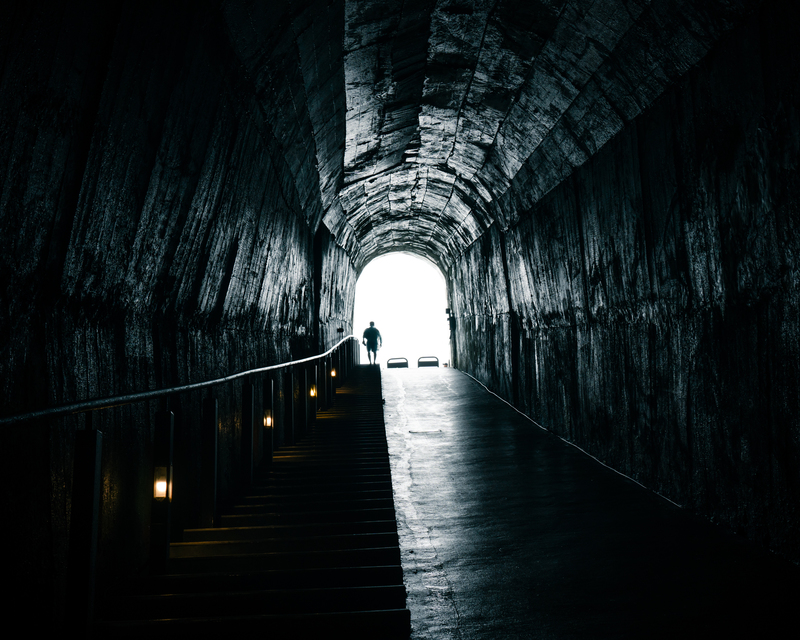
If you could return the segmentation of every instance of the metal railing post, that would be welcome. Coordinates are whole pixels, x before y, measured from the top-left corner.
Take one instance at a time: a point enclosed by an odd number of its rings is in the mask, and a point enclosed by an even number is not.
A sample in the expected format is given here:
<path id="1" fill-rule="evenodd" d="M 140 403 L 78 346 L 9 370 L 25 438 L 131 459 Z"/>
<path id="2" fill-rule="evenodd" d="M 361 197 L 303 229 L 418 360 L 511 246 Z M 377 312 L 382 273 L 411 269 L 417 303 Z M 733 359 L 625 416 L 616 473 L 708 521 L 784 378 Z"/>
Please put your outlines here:
<path id="1" fill-rule="evenodd" d="M 66 616 L 68 625 L 83 637 L 88 633 L 93 621 L 94 609 L 95 575 L 99 522 L 99 510 L 101 483 L 102 433 L 90 428 L 91 418 L 87 416 L 87 429 L 76 433 L 73 472 L 72 500 L 68 562 Z"/>
<path id="2" fill-rule="evenodd" d="M 254 469 L 254 426 L 255 418 L 254 395 L 254 387 L 250 380 L 246 380 L 242 387 L 242 395 L 241 452 L 244 481 L 246 485 L 252 485 Z"/>
<path id="3" fill-rule="evenodd" d="M 309 388 L 308 371 L 306 366 L 300 364 L 300 369 L 298 373 L 299 390 L 298 397 L 299 412 L 298 421 L 299 430 L 298 441 L 304 438 L 307 433 L 309 418 Z"/>
<path id="4" fill-rule="evenodd" d="M 326 403 L 327 389 L 324 383 L 325 377 L 325 358 L 320 358 L 315 362 L 316 372 L 317 400 L 317 411 L 324 410 L 326 407 Z"/>
<path id="5" fill-rule="evenodd" d="M 152 573 L 164 573 L 167 568 L 170 547 L 171 509 L 173 482 L 174 424 L 174 415 L 170 410 L 156 412 L 153 445 L 153 496 L 151 510 L 150 545 L 150 567 Z"/>
<path id="6" fill-rule="evenodd" d="M 330 373 L 332 366 L 332 358 L 329 356 L 324 359 L 324 380 L 323 384 L 325 385 L 325 403 L 324 408 L 329 409 L 333 404 L 332 381 Z"/>
<path id="7" fill-rule="evenodd" d="M 284 381 L 284 423 L 283 444 L 289 445 L 293 445 L 295 441 L 295 404 L 294 381 L 295 377 L 293 367 L 288 367 L 286 373 Z"/>
<path id="8" fill-rule="evenodd" d="M 310 387 L 310 402 L 309 425 L 314 425 L 316 421 L 316 416 L 319 406 L 318 398 L 319 396 L 318 373 L 318 365 L 314 363 L 309 367 L 309 372 L 311 376 Z"/>
<path id="9" fill-rule="evenodd" d="M 217 486 L 218 416 L 218 403 L 216 399 L 209 397 L 204 400 L 201 421 L 202 452 L 201 467 L 201 527 L 206 528 L 213 527 L 217 519 Z"/>
<path id="10" fill-rule="evenodd" d="M 274 428 L 275 424 L 274 397 L 274 381 L 271 376 L 264 379 L 263 384 L 263 395 L 264 413 L 263 422 L 264 426 L 263 437 L 263 456 L 262 460 L 268 463 L 272 462 L 274 450 Z"/>
<path id="11" fill-rule="evenodd" d="M 324 358 L 323 365 L 324 378 L 323 383 L 325 390 L 325 403 L 323 407 L 325 409 L 329 409 L 333 403 L 333 393 L 331 373 L 332 365 L 332 360 L 329 356 Z"/>
<path id="12" fill-rule="evenodd" d="M 254 404 L 252 425 L 253 459 L 253 478 L 255 478 L 255 471 L 261 463 L 263 459 L 263 429 L 262 429 L 264 410 L 264 400 L 259 383 L 254 380 L 252 381 L 253 389 L 253 400 Z"/>

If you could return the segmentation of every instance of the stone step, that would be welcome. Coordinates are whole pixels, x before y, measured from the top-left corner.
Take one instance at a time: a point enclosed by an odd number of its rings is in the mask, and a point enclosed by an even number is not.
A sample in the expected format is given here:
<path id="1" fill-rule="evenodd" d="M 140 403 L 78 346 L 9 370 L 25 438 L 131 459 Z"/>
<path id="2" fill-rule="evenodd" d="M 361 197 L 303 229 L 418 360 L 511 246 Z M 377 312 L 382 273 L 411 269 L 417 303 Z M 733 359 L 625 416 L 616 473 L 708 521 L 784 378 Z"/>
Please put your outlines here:
<path id="1" fill-rule="evenodd" d="M 363 497 L 353 497 L 349 499 L 332 500 L 322 496 L 309 496 L 304 499 L 292 500 L 270 500 L 259 503 L 255 502 L 230 506 L 227 515 L 234 515 L 272 513 L 279 511 L 284 514 L 292 514 L 298 512 L 314 512 L 347 511 L 383 508 L 394 508 L 392 496 L 379 498 Z"/>
<path id="2" fill-rule="evenodd" d="M 296 457 L 283 461 L 276 455 L 273 460 L 274 474 L 280 472 L 285 473 L 301 469 L 306 473 L 313 472 L 317 470 L 324 470 L 331 475 L 341 477 L 349 477 L 376 469 L 386 470 L 390 468 L 387 457 L 371 456 L 361 459 L 354 459 L 332 455 L 321 455 L 317 456 Z M 275 463 L 284 462 L 280 469 L 275 468 Z"/>
<path id="3" fill-rule="evenodd" d="M 270 570 L 280 569 L 285 570 L 293 568 L 331 568 L 339 566 L 378 566 L 400 564 L 400 554 L 398 546 L 387 547 L 323 550 L 313 551 L 263 552 L 170 558 L 168 563 L 169 571 L 177 573 L 212 573 L 224 571 Z"/>
<path id="4" fill-rule="evenodd" d="M 400 544 L 397 536 L 396 532 L 331 535 L 322 535 L 301 537 L 287 536 L 238 540 L 215 540 L 174 543 L 170 546 L 170 559 L 193 557 L 235 555 L 252 553 L 297 552 L 304 551 L 308 552 L 387 547 Z"/>
<path id="5" fill-rule="evenodd" d="M 257 478 L 254 483 L 248 491 L 259 491 L 265 488 L 279 488 L 310 487 L 317 489 L 320 493 L 336 490 L 343 490 L 348 487 L 359 487 L 371 483 L 383 483 L 391 486 L 391 476 L 388 469 L 377 473 L 372 472 L 352 475 L 348 477 L 327 477 L 325 484 L 320 484 L 318 476 L 302 475 L 285 470 L 276 471 L 268 476 Z"/>
<path id="6" fill-rule="evenodd" d="M 299 589 L 312 585 L 319 587 L 346 587 L 403 584 L 403 573 L 400 564 L 374 566 L 344 566 L 329 568 L 303 568 L 294 567 L 286 569 L 209 572 L 204 574 L 188 573 L 175 573 L 149 577 L 129 586 L 127 595 L 138 594 L 196 593 L 206 591 L 282 589 Z"/>
<path id="7" fill-rule="evenodd" d="M 225 514 L 220 517 L 220 525 L 224 527 L 234 527 L 282 524 L 310 524 L 314 523 L 320 526 L 324 526 L 328 523 L 334 523 L 382 520 L 395 518 L 394 506 L 385 508 L 353 509 L 342 511 L 330 511 L 322 512 L 314 511 L 249 513 L 235 514 Z"/>
<path id="8" fill-rule="evenodd" d="M 299 444 L 279 450 L 271 462 L 258 470 L 254 484 L 231 506 L 224 509 L 217 528 L 184 530 L 183 541 L 171 544 L 168 573 L 131 586 L 130 592 L 105 607 L 105 619 L 96 625 L 97 638 L 173 638 L 184 634 L 203 637 L 248 633 L 277 637 L 381 639 L 408 638 L 411 618 L 407 610 L 382 409 L 375 409 L 357 412 L 354 421 L 340 406 L 335 415 L 320 416 L 312 432 Z M 380 400 L 380 386 L 373 383 L 368 402 L 375 406 Z M 363 374 L 379 381 L 379 373 L 368 370 Z M 346 403 L 359 400 L 355 390 Z"/>
<path id="9" fill-rule="evenodd" d="M 297 525 L 284 525 L 191 529 L 183 530 L 183 542 L 194 542 L 216 540 L 235 540 L 266 539 L 280 537 L 308 537 L 320 534 L 319 526 L 315 524 L 301 524 Z M 325 533 L 332 535 L 396 532 L 396 520 L 386 520 L 364 521 L 333 523 L 327 523 Z"/>
<path id="10" fill-rule="evenodd" d="M 293 500 L 301 500 L 315 498 L 320 498 L 336 500 L 351 497 L 384 498 L 394 496 L 390 481 L 381 483 L 373 483 L 369 486 L 365 486 L 364 483 L 350 485 L 348 491 L 338 487 L 330 487 L 325 491 L 314 491 L 314 485 L 283 488 L 271 486 L 254 488 L 248 491 L 238 499 L 237 504 L 258 503 L 268 501 Z"/>
<path id="11" fill-rule="evenodd" d="M 279 470 L 274 471 L 269 477 L 278 481 L 291 475 L 298 479 L 311 480 L 320 483 L 350 481 L 367 476 L 375 476 L 382 475 L 390 478 L 390 468 L 388 462 L 362 464 L 350 464 L 346 461 L 335 460 L 331 462 L 323 463 L 310 461 L 305 464 L 294 463 L 285 465 Z M 263 480 L 259 477 L 260 485 Z"/>
<path id="12" fill-rule="evenodd" d="M 346 638 L 350 640 L 400 640 L 408 638 L 410 627 L 410 613 L 405 607 L 391 610 L 338 612 L 332 613 L 240 616 L 189 618 L 177 618 L 154 620 L 101 621 L 95 625 L 95 636 L 100 639 L 124 639 L 173 640 L 177 637 L 208 638 L 230 637 L 242 634 L 252 634 L 256 637 L 295 638 Z"/>
<path id="13" fill-rule="evenodd" d="M 405 607 L 406 589 L 402 584 L 393 585 L 347 587 L 226 591 L 211 591 L 195 593 L 148 595 L 141 595 L 119 599 L 107 613 L 108 619 L 129 620 L 153 620 L 171 618 L 189 618 L 292 614 L 305 614 L 393 609 Z"/>

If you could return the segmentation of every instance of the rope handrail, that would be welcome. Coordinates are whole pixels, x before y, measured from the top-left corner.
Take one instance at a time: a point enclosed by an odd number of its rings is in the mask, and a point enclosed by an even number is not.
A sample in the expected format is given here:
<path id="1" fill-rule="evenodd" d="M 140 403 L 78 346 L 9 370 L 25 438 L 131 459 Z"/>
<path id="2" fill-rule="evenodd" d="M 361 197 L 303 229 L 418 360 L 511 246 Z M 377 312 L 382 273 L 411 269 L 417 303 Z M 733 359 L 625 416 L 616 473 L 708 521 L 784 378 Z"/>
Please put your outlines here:
<path id="1" fill-rule="evenodd" d="M 8 425 L 44 417 L 55 417 L 120 406 L 158 398 L 178 393 L 211 387 L 245 377 L 300 364 L 326 357 L 343 344 L 356 336 L 352 334 L 343 338 L 327 351 L 321 354 L 294 361 L 252 369 L 211 380 L 162 389 L 88 400 L 24 413 L 6 417 L 0 418 L 0 425 Z"/>

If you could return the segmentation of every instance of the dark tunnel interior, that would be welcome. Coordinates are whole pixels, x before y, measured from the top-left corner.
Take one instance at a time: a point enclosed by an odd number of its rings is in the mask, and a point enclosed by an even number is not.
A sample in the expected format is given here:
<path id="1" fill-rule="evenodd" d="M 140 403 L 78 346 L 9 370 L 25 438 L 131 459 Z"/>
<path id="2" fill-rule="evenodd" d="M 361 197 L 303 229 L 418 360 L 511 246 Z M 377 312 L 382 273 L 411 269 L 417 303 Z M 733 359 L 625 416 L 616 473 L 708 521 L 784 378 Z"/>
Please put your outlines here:
<path id="1" fill-rule="evenodd" d="M 130 2 L 8 2 L 0 12 L 0 388 L 3 417 L 80 400 L 195 382 L 320 353 L 351 332 L 356 279 L 371 259 L 397 250 L 425 256 L 444 272 L 455 326 L 451 361 L 542 425 L 663 496 L 797 563 L 800 558 L 800 63 L 797 4 L 787 0 L 219 0 Z M 3 428 L 3 501 L 15 525 L 10 544 L 30 550 L 9 560 L 21 590 L 43 602 L 45 620 L 62 617 L 74 434 L 86 417 L 70 416 L 51 421 Z M 129 429 L 131 421 L 148 425 L 153 405 L 129 405 L 93 418 L 105 439 L 99 585 L 109 585 L 142 571 L 146 563 L 150 429 Z M 172 409 L 182 417 L 185 471 L 175 487 L 198 483 L 192 431 L 198 403 L 183 401 Z M 240 419 L 233 402 L 220 405 L 220 457 L 238 456 Z M 192 522 L 198 504 L 175 503 L 176 524 Z M 223 495 L 239 482 L 233 465 L 218 481 Z"/>

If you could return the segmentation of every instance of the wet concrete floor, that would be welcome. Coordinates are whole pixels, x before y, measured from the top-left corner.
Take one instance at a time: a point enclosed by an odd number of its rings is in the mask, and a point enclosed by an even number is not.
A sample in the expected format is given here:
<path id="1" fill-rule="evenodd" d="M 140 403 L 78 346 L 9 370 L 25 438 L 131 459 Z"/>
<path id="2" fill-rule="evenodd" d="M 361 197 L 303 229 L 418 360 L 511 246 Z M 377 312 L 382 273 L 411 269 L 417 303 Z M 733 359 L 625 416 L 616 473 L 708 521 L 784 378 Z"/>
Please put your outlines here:
<path id="1" fill-rule="evenodd" d="M 727 638 L 796 638 L 800 605 L 800 569 L 681 509 L 618 474 L 533 424 L 460 371 L 434 368 L 382 370 L 385 413 L 403 565 L 414 640 L 484 639 Z"/>

